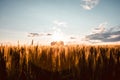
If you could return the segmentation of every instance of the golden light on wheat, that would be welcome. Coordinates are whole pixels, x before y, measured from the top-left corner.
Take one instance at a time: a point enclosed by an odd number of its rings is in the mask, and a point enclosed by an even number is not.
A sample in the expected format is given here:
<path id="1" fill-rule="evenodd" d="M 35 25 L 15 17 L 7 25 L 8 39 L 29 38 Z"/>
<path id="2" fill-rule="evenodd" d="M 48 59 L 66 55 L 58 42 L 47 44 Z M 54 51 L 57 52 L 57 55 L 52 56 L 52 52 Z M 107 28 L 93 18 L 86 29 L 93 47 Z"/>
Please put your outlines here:
<path id="1" fill-rule="evenodd" d="M 22 73 L 27 79 L 25 80 L 32 79 L 36 80 L 41 78 L 45 80 L 46 80 L 46 77 L 43 77 L 43 75 L 48 76 L 53 78 L 51 79 L 71 79 L 68 77 L 73 77 L 73 79 L 76 79 L 76 77 L 79 79 L 86 79 L 86 78 L 82 75 L 86 75 L 88 77 L 87 79 L 105 79 L 109 79 L 109 76 L 111 79 L 115 79 L 120 78 L 116 76 L 119 75 L 120 53 L 120 48 L 119 50 L 120 45 L 91 45 L 93 46 L 87 45 L 73 45 L 53 46 L 43 46 L 35 45 L 37 46 L 31 45 L 26 45 L 22 46 L 18 45 L 19 46 L 13 46 L 1 45 L 0 48 L 0 70 L 0 78 L 5 79 L 5 78 L 12 79 L 20 79 L 23 77 Z M 8 77 L 1 76 L 2 75 L 6 75 Z M 54 75 L 54 76 L 49 76 L 50 74 Z M 57 77 L 53 77 L 56 75 Z M 105 76 L 101 75 L 104 74 Z M 113 74 L 114 72 L 114 76 Z"/>

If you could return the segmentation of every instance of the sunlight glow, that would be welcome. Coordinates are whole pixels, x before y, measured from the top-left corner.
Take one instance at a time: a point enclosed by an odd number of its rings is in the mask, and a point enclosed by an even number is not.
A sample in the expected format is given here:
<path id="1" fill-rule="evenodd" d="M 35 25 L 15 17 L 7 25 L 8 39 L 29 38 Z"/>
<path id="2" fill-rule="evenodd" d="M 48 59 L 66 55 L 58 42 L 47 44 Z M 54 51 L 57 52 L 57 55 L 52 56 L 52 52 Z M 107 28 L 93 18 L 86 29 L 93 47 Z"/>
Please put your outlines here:
<path id="1" fill-rule="evenodd" d="M 64 41 L 65 39 L 65 38 L 62 32 L 58 31 L 56 31 L 53 33 L 52 40 L 55 41 Z"/>

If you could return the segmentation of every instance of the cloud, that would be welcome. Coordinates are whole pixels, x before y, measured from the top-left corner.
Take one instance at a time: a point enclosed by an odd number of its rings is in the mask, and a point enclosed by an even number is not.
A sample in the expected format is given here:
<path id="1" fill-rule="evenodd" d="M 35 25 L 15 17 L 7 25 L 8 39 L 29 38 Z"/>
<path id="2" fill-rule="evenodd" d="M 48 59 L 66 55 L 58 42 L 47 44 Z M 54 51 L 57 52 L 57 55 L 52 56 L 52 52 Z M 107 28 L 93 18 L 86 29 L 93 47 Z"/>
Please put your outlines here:
<path id="1" fill-rule="evenodd" d="M 92 33 L 92 34 L 88 35 L 85 38 L 86 41 L 91 41 L 91 42 L 117 42 L 120 41 L 120 26 L 111 27 L 110 29 L 107 29 L 105 28 L 105 25 L 102 26 L 97 28 L 93 29 L 96 30 L 96 32 Z M 97 31 L 98 31 L 98 32 Z"/>
<path id="2" fill-rule="evenodd" d="M 40 35 L 37 33 L 29 33 L 28 37 L 35 37 Z"/>
<path id="3" fill-rule="evenodd" d="M 89 10 L 90 10 L 96 6 L 99 2 L 99 0 L 82 0 L 81 3 L 81 5 L 84 9 Z"/>
<path id="4" fill-rule="evenodd" d="M 54 35 L 52 33 L 48 33 L 45 35 L 49 36 Z"/>
<path id="5" fill-rule="evenodd" d="M 74 36 L 70 37 L 70 39 L 76 39 L 76 37 L 72 37 Z"/>
<path id="6" fill-rule="evenodd" d="M 98 27 L 93 29 L 92 33 L 101 33 L 105 31 L 105 28 L 107 24 L 106 22 L 101 24 L 98 26 Z"/>
<path id="7" fill-rule="evenodd" d="M 67 27 L 67 23 L 63 21 L 60 21 L 57 20 L 53 21 L 53 24 L 58 27 Z"/>
<path id="8" fill-rule="evenodd" d="M 54 34 L 50 33 L 30 33 L 26 36 L 31 37 L 35 37 L 48 36 L 52 36 Z"/>

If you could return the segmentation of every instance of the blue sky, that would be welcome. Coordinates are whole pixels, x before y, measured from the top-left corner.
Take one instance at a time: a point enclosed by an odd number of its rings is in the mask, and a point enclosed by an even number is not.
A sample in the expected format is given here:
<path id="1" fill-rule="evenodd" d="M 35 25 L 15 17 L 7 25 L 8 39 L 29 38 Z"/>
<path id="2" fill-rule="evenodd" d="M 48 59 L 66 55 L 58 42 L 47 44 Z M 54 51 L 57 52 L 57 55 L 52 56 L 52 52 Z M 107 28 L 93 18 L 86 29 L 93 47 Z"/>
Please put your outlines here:
<path id="1" fill-rule="evenodd" d="M 120 4 L 120 0 L 0 0 L 0 42 L 7 42 L 9 41 L 14 42 L 19 40 L 22 42 L 26 41 L 26 42 L 34 38 L 38 41 L 43 42 L 45 42 L 51 40 L 52 42 L 52 38 L 49 36 L 45 36 L 45 34 L 49 33 L 53 35 L 57 32 L 58 34 L 57 36 L 61 35 L 65 37 L 67 37 L 66 41 L 70 41 L 72 39 L 68 39 L 70 36 L 75 37 L 75 39 L 77 39 L 81 40 L 81 37 L 83 37 L 87 35 L 92 35 L 90 34 L 94 28 L 98 27 L 102 24 L 106 24 L 102 27 L 105 27 L 106 30 L 104 32 L 110 28 L 116 26 L 120 26 Z M 30 34 L 28 33 L 33 33 L 44 34 L 43 37 L 39 36 L 35 37 L 28 37 L 26 36 Z M 90 37 L 89 40 L 91 39 Z"/>

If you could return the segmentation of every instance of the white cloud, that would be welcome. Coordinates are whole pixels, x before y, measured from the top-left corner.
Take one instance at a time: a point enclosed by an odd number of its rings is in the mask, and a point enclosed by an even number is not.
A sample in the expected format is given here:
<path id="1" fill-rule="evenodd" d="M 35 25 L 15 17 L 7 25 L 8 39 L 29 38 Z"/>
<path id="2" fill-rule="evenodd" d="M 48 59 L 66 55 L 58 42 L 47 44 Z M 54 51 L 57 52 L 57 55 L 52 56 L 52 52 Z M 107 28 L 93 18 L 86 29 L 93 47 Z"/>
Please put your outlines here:
<path id="1" fill-rule="evenodd" d="M 81 6 L 85 9 L 87 10 L 91 10 L 93 8 L 97 5 L 98 5 L 99 1 L 100 0 L 82 0 L 81 2 Z"/>
<path id="2" fill-rule="evenodd" d="M 91 8 L 87 5 L 81 5 L 83 8 L 87 10 L 91 10 Z"/>
<path id="3" fill-rule="evenodd" d="M 105 21 L 105 23 L 101 23 L 98 27 L 93 29 L 92 33 L 95 33 L 93 34 L 98 33 L 103 33 L 105 30 L 105 28 L 107 24 Z"/>
<path id="4" fill-rule="evenodd" d="M 57 20 L 53 21 L 53 24 L 58 27 L 67 27 L 67 23 L 63 21 L 60 21 Z"/>

